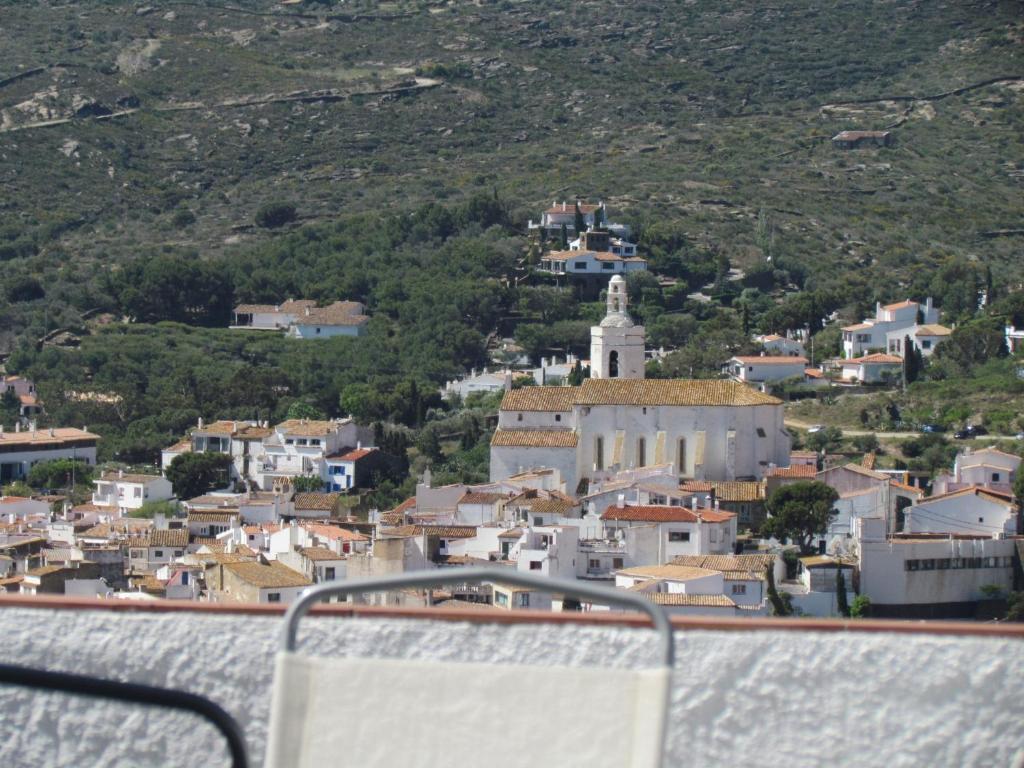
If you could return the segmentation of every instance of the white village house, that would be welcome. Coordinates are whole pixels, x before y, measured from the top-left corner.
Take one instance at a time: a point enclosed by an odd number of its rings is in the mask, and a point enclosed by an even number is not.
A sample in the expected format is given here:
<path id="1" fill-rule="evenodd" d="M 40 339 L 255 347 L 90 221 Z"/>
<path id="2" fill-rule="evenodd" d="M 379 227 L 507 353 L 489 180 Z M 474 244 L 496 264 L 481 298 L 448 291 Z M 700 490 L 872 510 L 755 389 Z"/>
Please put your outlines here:
<path id="1" fill-rule="evenodd" d="M 81 461 L 89 465 L 95 465 L 98 436 L 83 429 L 69 428 L 56 428 L 36 429 L 33 424 L 23 431 L 19 423 L 13 431 L 6 431 L 0 424 L 0 485 L 24 478 L 35 463 L 60 459 L 72 459 Z"/>
<path id="2" fill-rule="evenodd" d="M 889 338 L 898 339 L 902 342 L 903 337 L 908 335 L 914 338 L 919 327 L 926 327 L 926 333 L 920 339 L 925 340 L 937 338 L 935 333 L 940 326 L 933 328 L 939 321 L 939 311 L 933 305 L 930 296 L 923 305 L 915 301 L 909 300 L 887 305 L 876 304 L 876 316 L 859 323 L 842 328 L 843 340 L 843 357 L 848 360 L 875 351 L 895 351 L 889 349 Z M 930 354 L 931 345 L 927 350 L 922 348 L 922 354 Z"/>
<path id="3" fill-rule="evenodd" d="M 318 307 L 314 300 L 294 300 L 290 299 L 279 305 L 242 304 L 234 308 L 234 329 L 269 330 L 284 331 L 290 336 L 298 338 L 329 338 L 335 336 L 358 336 L 363 334 L 368 320 L 363 303 L 349 301 L 337 301 L 324 307 Z"/>
<path id="4" fill-rule="evenodd" d="M 173 498 L 172 484 L 162 476 L 123 472 L 119 470 L 115 472 L 104 472 L 94 483 L 96 487 L 93 493 L 92 502 L 96 506 L 114 509 L 120 517 L 141 508 L 145 503 L 163 501 Z"/>

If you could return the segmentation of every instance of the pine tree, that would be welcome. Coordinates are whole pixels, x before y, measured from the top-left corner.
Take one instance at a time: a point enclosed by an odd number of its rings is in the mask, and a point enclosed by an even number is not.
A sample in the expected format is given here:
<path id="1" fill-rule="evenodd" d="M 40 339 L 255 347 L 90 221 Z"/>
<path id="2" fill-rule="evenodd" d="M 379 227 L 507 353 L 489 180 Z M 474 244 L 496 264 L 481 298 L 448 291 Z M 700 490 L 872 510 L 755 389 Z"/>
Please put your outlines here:
<path id="1" fill-rule="evenodd" d="M 842 568 L 838 568 L 836 579 L 837 607 L 840 614 L 845 617 L 850 617 L 850 609 L 847 598 L 847 592 L 844 573 Z"/>

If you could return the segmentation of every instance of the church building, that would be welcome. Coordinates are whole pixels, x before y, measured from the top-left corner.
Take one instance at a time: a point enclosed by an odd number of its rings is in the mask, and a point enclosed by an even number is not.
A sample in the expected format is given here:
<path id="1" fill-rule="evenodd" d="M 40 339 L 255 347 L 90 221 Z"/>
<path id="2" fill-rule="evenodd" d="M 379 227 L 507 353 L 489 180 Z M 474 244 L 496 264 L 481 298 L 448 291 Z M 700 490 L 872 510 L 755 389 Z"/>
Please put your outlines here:
<path id="1" fill-rule="evenodd" d="M 672 465 L 681 480 L 760 480 L 771 465 L 788 466 L 791 440 L 783 424 L 783 402 L 733 380 L 644 380 L 644 329 L 628 318 L 625 280 L 616 275 L 609 284 L 607 317 L 592 330 L 591 378 L 576 386 L 525 387 L 507 392 L 500 406 L 498 427 L 492 439 L 490 477 L 494 482 L 533 468 L 557 468 L 569 493 L 575 493 L 582 480 L 599 478 L 619 470 L 655 465 Z"/>

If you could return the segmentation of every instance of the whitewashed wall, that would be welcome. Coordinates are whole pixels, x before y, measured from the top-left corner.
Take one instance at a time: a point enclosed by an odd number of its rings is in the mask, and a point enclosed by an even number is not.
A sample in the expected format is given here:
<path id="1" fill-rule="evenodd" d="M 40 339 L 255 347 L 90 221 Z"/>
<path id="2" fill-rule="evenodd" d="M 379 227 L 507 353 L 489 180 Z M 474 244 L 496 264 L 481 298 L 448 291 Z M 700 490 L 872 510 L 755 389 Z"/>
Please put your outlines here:
<path id="1" fill-rule="evenodd" d="M 1024 697 L 1024 647 L 1019 640 L 915 634 L 763 631 L 691 631 L 680 633 L 670 721 L 668 765 L 717 766 L 753 765 L 960 766 L 1009 766 L 1024 745 L 1024 732 L 1019 726 L 1019 703 Z M 273 653 L 277 643 L 278 618 L 208 613 L 127 613 L 6 607 L 0 610 L 3 661 L 179 687 L 205 694 L 221 703 L 245 726 L 256 765 L 264 749 Z M 188 716 L 0 687 L 0 764 L 24 766 L 227 765 L 226 754 L 214 732 Z M 626 665 L 653 659 L 652 633 L 639 629 L 552 625 L 515 625 L 370 618 L 317 617 L 304 623 L 304 646 L 322 652 L 475 661 Z M 580 713 L 566 713 L 567 725 L 580 720 Z M 448 723 L 455 738 L 469 738 Z M 487 704 L 500 709 L 500 695 Z"/>

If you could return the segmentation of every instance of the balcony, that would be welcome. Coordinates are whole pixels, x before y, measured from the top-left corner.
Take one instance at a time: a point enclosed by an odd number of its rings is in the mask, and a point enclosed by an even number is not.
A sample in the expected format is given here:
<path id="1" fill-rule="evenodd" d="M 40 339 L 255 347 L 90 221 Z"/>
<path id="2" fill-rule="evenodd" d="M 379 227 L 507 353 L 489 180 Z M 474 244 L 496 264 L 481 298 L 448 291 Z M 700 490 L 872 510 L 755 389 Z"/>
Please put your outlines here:
<path id="1" fill-rule="evenodd" d="M 677 652 L 665 765 L 733 766 L 738 765 L 1011 765 L 1024 743 L 1019 727 L 1018 704 L 1024 694 L 1024 626 L 933 622 L 840 621 L 684 617 L 675 619 Z M 2 661 L 186 689 L 219 701 L 242 725 L 255 763 L 259 765 L 265 747 L 273 662 L 283 610 L 277 606 L 146 603 L 0 596 L 0 630 L 5 638 Z M 530 611 L 403 609 L 325 605 L 302 625 L 303 644 L 320 655 L 415 656 L 425 659 L 585 665 L 616 667 L 651 663 L 657 654 L 641 619 L 616 613 L 555 614 Z M 7 764 L 227 766 L 226 749 L 217 733 L 188 715 L 7 688 L 0 737 L 0 758 Z M 453 738 L 473 738 L 448 722 Z"/>

